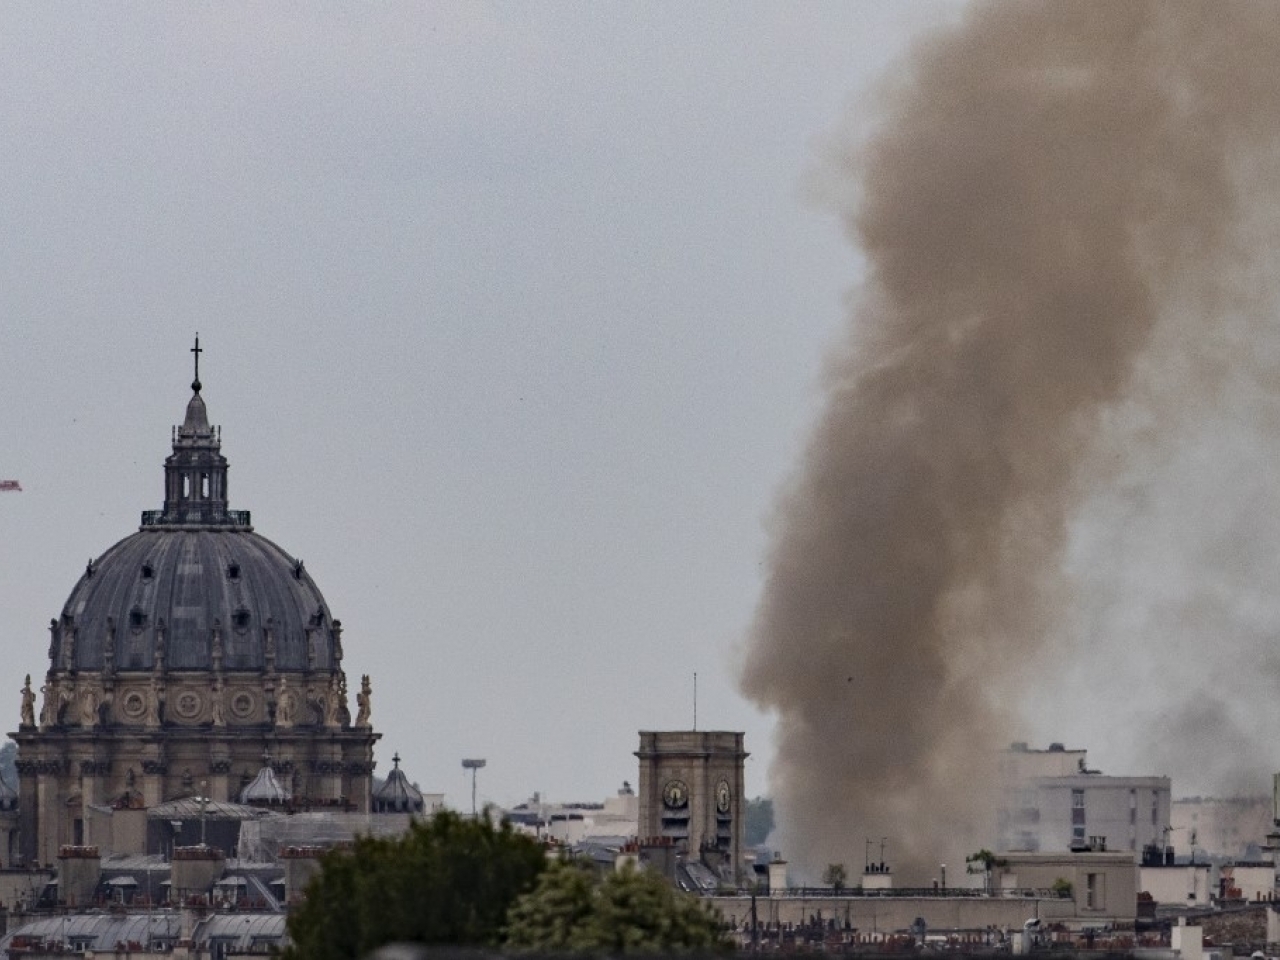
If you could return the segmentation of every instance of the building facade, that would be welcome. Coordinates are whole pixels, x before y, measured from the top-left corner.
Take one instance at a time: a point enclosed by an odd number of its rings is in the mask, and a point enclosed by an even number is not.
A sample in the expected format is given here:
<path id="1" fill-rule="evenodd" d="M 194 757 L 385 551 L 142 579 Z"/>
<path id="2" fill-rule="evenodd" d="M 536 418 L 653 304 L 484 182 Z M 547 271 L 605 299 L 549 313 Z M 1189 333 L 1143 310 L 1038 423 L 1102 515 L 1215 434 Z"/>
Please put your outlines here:
<path id="1" fill-rule="evenodd" d="M 1005 851 L 1052 852 L 1084 849 L 1093 845 L 1092 838 L 1105 838 L 1106 848 L 1139 854 L 1147 844 L 1164 844 L 1171 818 L 1171 782 L 1168 777 L 1136 777 L 1106 776 L 1087 767 L 1084 750 L 1068 750 L 1055 743 L 1047 750 L 1032 750 L 1017 742 L 1001 758 L 1002 796 L 997 815 L 997 849 Z"/>
<path id="2" fill-rule="evenodd" d="M 341 628 L 302 562 L 253 530 L 248 512 L 228 508 L 228 462 L 221 452 L 220 430 L 210 426 L 199 380 L 197 343 L 196 375 L 182 425 L 173 430 L 171 455 L 165 460 L 163 509 L 143 512 L 140 528 L 88 563 L 50 632 L 40 709 L 30 676 L 23 691 L 19 729 L 11 735 L 18 745 L 20 860 L 51 864 L 62 846 L 92 845 L 92 808 L 151 807 L 179 797 L 202 796 L 218 801 L 234 801 L 266 759 L 300 806 L 369 811 L 375 734 L 370 724 L 370 683 L 365 676 L 349 708 Z"/>
<path id="3" fill-rule="evenodd" d="M 663 839 L 691 858 L 702 860 L 727 880 L 739 880 L 743 865 L 743 839 L 745 822 L 744 781 L 744 733 L 719 731 L 641 731 L 639 751 L 638 828 L 641 840 Z"/>
<path id="4" fill-rule="evenodd" d="M 1273 830 L 1273 802 L 1269 796 L 1220 798 L 1202 797 L 1180 798 L 1172 802 L 1170 823 L 1172 830 L 1170 842 L 1181 851 L 1222 859 L 1255 858 L 1261 855 L 1267 834 Z"/>

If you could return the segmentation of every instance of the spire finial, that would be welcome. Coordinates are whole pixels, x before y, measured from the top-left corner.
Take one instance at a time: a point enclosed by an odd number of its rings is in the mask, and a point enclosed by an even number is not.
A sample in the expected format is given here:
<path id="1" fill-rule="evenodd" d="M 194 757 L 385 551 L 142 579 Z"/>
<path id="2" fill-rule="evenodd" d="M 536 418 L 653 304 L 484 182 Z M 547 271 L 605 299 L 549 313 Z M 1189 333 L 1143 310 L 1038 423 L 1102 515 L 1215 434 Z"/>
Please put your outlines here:
<path id="1" fill-rule="evenodd" d="M 195 344 L 191 351 L 194 356 L 194 379 L 192 385 L 193 392 L 199 393 L 201 389 L 201 385 L 199 377 L 199 355 L 203 352 L 199 345 L 198 331 L 195 336 Z"/>
<path id="2" fill-rule="evenodd" d="M 401 759 L 397 751 L 393 757 L 394 768 L 398 770 Z"/>

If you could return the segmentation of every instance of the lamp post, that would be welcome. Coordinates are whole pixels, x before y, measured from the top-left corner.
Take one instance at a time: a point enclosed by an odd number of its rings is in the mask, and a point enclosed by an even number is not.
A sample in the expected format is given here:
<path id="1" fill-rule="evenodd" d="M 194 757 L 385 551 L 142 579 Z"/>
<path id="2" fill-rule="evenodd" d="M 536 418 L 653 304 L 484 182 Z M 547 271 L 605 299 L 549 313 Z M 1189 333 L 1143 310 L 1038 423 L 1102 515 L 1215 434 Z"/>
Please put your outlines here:
<path id="1" fill-rule="evenodd" d="M 200 818 L 201 828 L 200 843 L 203 848 L 206 844 L 206 806 L 209 801 L 207 796 L 202 795 L 194 798 L 199 802 L 200 808 Z"/>
<path id="2" fill-rule="evenodd" d="M 470 770 L 472 778 L 472 814 L 474 819 L 477 813 L 476 802 L 476 774 L 478 770 L 486 766 L 486 760 L 477 758 L 462 759 L 462 766 L 464 770 Z"/>

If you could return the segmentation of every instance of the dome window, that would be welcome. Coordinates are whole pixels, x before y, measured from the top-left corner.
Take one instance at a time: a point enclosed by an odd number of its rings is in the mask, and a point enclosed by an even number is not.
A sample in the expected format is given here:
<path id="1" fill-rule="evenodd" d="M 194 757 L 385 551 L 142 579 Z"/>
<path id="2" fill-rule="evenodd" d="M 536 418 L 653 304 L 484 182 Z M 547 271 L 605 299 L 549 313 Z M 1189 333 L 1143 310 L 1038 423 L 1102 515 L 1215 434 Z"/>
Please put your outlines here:
<path id="1" fill-rule="evenodd" d="M 129 618 L 129 625 L 134 631 L 138 631 L 142 629 L 146 626 L 147 618 L 145 611 L 136 607 L 130 611 Z"/>
<path id="2" fill-rule="evenodd" d="M 228 566 L 227 571 L 228 580 L 237 581 L 240 579 L 240 565 L 236 562 L 232 561 Z"/>
<path id="3" fill-rule="evenodd" d="M 154 577 L 154 569 L 150 563 L 143 563 L 141 571 L 142 579 L 149 581 Z"/>
<path id="4" fill-rule="evenodd" d="M 235 611 L 232 616 L 232 625 L 237 631 L 242 632 L 248 629 L 250 618 L 250 612 L 246 609 L 242 608 Z"/>

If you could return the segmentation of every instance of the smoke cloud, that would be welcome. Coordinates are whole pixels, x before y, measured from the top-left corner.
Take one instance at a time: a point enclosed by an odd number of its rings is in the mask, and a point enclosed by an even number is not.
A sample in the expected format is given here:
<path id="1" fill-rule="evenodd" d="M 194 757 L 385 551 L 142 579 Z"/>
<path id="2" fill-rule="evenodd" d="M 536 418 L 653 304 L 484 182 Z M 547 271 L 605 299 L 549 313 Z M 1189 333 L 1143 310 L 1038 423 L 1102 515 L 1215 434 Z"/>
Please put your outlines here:
<path id="1" fill-rule="evenodd" d="M 1071 651 L 1087 650 L 1146 690 L 1167 675 L 1125 647 L 1133 636 L 1100 636 L 1137 616 L 1115 584 L 1135 589 L 1150 609 L 1160 602 L 1158 583 L 1134 571 L 1116 580 L 1120 559 L 1141 554 L 1151 561 L 1179 506 L 1185 526 L 1203 530 L 1195 508 L 1150 480 L 1150 470 L 1180 463 L 1169 438 L 1214 433 L 1194 411 L 1222 408 L 1240 356 L 1251 354 L 1257 335 L 1274 343 L 1273 295 L 1258 264 L 1278 246 L 1263 210 L 1277 199 L 1275 106 L 1280 98 L 1280 21 L 1266 4 L 1066 3 L 978 4 L 958 24 L 922 41 L 855 121 L 870 134 L 844 152 L 829 174 L 851 237 L 867 258 L 867 280 L 854 295 L 848 336 L 829 362 L 826 404 L 798 469 L 779 499 L 763 593 L 748 638 L 741 682 L 747 695 L 777 716 L 776 758 L 771 774 L 783 852 L 815 876 L 827 862 L 860 863 L 865 838 L 889 838 L 889 859 L 906 882 L 921 882 L 993 838 L 993 754 L 1024 732 L 1023 701 L 1057 700 L 1062 720 L 1087 713 L 1152 720 L 1145 742 L 1159 741 L 1162 731 L 1230 721 L 1230 711 L 1200 702 L 1126 714 L 1126 705 L 1066 697 L 1045 671 L 1070 672 Z M 1271 401 L 1276 366 L 1258 359 L 1246 394 Z M 1276 635 L 1280 612 L 1267 610 L 1250 624 L 1252 649 Z M 1138 616 L 1137 634 L 1169 633 Z M 1231 590 L 1216 614 L 1233 620 Z M 1168 610 L 1183 633 L 1188 611 Z M 1132 543 L 1115 525 L 1133 522 Z M 1091 585 L 1106 598 L 1081 599 Z"/>

